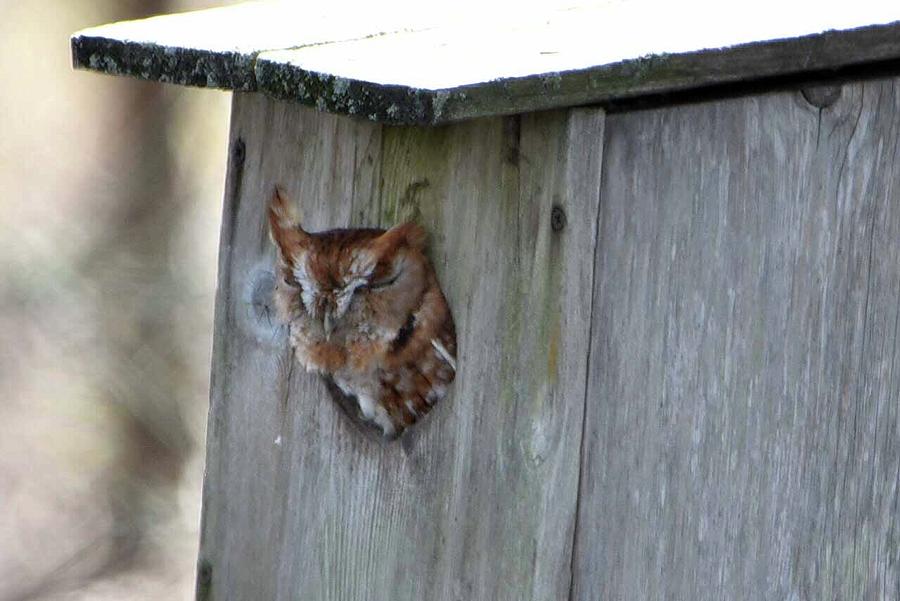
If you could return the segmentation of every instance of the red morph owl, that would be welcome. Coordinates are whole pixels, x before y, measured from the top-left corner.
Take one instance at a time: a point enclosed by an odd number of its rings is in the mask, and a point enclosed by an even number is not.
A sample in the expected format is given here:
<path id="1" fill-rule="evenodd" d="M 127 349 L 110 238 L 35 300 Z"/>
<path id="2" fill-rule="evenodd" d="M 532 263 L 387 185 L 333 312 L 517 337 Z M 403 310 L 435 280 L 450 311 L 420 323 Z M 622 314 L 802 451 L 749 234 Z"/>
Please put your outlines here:
<path id="1" fill-rule="evenodd" d="M 304 232 L 286 196 L 276 188 L 268 213 L 270 233 L 277 249 L 277 282 L 274 295 L 280 317 L 290 328 L 290 341 L 300 365 L 331 380 L 343 394 L 354 400 L 358 419 L 380 429 L 385 438 L 393 439 L 426 414 L 433 405 L 445 397 L 456 372 L 456 336 L 453 318 L 432 266 L 424 252 L 426 235 L 421 226 L 406 222 L 389 229 L 337 229 L 315 233 Z"/>

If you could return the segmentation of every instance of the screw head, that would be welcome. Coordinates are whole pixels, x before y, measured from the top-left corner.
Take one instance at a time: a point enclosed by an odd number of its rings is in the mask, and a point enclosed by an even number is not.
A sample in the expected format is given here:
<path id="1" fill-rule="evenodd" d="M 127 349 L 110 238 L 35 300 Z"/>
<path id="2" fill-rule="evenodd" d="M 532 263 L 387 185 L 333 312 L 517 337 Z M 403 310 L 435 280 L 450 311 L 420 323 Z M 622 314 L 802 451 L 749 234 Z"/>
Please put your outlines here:
<path id="1" fill-rule="evenodd" d="M 567 217 L 565 211 L 558 205 L 552 207 L 551 214 L 551 227 L 554 232 L 560 232 L 566 227 L 567 221 Z"/>
<path id="2" fill-rule="evenodd" d="M 235 141 L 232 147 L 231 154 L 232 152 L 232 159 L 235 164 L 239 165 L 243 164 L 245 159 L 246 149 L 245 143 L 243 139 L 239 137 Z"/>
<path id="3" fill-rule="evenodd" d="M 838 84 L 828 84 L 824 85 L 813 85 L 802 88 L 801 93 L 806 101 L 810 104 L 820 109 L 829 107 L 840 99 L 842 92 L 842 86 Z"/>
<path id="4" fill-rule="evenodd" d="M 198 580 L 200 584 L 204 586 L 208 586 L 212 581 L 212 567 L 208 563 L 204 562 L 200 566 L 198 570 Z"/>

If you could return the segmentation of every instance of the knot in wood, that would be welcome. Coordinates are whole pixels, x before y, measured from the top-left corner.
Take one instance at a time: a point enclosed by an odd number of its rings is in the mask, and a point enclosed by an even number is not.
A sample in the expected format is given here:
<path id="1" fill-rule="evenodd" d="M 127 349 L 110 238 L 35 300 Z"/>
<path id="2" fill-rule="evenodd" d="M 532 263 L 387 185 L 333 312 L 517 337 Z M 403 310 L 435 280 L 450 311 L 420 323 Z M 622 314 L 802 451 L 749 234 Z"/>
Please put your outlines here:
<path id="1" fill-rule="evenodd" d="M 250 296 L 250 300 L 253 311 L 253 315 L 256 321 L 265 323 L 271 326 L 272 319 L 271 310 L 272 312 L 273 296 L 275 284 L 275 276 L 272 272 L 266 271 L 258 271 L 252 281 L 252 286 Z"/>

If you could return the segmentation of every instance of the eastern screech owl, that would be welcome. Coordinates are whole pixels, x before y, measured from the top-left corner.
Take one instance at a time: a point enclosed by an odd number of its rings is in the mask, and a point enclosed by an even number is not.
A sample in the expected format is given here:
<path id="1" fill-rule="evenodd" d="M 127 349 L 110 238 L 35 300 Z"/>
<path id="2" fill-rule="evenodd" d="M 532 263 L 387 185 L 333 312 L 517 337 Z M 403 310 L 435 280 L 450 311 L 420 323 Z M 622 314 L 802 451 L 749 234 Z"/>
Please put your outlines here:
<path id="1" fill-rule="evenodd" d="M 453 318 L 430 263 L 424 253 L 425 231 L 415 223 L 405 223 L 389 229 L 338 229 L 310 234 L 301 228 L 285 195 L 276 188 L 268 213 L 270 232 L 277 249 L 278 271 L 275 300 L 281 319 L 290 326 L 290 341 L 297 359 L 308 371 L 320 373 L 333 381 L 343 394 L 355 400 L 359 420 L 380 428 L 385 438 L 396 438 L 445 396 L 456 371 L 456 338 Z"/>

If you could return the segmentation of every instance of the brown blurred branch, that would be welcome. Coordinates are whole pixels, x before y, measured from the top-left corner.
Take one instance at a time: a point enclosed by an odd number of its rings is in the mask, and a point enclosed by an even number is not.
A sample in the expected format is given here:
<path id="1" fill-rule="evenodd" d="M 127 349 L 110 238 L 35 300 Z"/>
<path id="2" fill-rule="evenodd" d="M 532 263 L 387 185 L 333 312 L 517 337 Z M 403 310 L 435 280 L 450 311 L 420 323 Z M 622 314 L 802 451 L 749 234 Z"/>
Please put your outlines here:
<path id="1" fill-rule="evenodd" d="M 166 91 L 159 85 L 133 81 L 124 87 L 116 104 L 117 117 L 108 118 L 101 135 L 107 145 L 111 188 L 102 192 L 115 196 L 114 208 L 105 214 L 90 216 L 103 224 L 77 269 L 85 295 L 95 305 L 90 313 L 100 317 L 94 328 L 105 349 L 85 349 L 103 399 L 117 423 L 118 443 L 112 466 L 96 484 L 96 493 L 110 512 L 109 526 L 54 564 L 42 566 L 34 579 L 24 579 L 7 600 L 32 599 L 75 589 L 134 567 L 152 547 L 146 536 L 149 527 L 175 505 L 175 489 L 195 442 L 183 414 L 189 395 L 185 384 L 188 365 L 173 316 L 184 302 L 173 269 L 173 244 L 186 208 L 173 200 L 173 174 L 175 168 L 170 157 L 172 112 Z M 174 4 L 164 0 L 97 0 L 78 0 L 86 7 L 92 3 L 91 14 L 103 13 L 106 21 L 135 18 L 171 11 Z M 86 197 L 98 192 L 92 188 L 72 192 Z"/>

